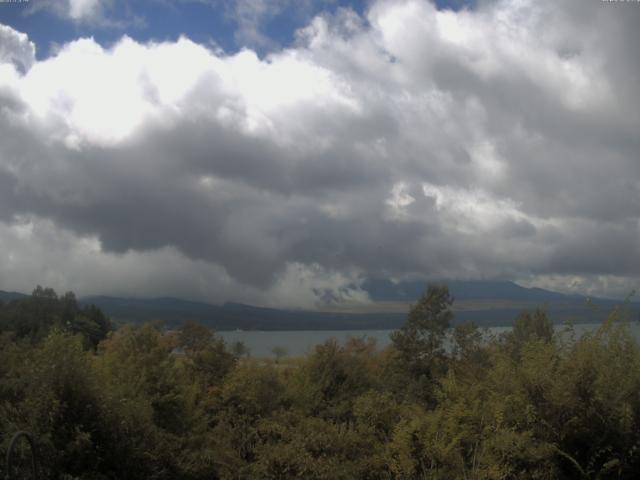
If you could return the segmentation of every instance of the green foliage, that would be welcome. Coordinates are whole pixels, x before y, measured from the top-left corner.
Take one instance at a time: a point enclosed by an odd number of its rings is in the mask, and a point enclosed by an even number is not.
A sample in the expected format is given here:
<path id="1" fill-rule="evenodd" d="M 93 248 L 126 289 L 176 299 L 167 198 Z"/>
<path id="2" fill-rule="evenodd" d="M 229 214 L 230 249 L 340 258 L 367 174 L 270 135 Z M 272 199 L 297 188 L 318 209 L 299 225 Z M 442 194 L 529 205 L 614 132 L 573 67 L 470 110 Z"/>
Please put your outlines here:
<path id="1" fill-rule="evenodd" d="M 78 303 L 74 294 L 70 291 L 60 297 L 51 289 L 38 286 L 29 298 L 14 300 L 4 304 L 0 303 L 0 332 L 9 332 L 18 339 L 29 339 L 33 344 L 44 339 L 53 327 L 70 333 L 82 335 L 84 346 L 95 349 L 99 342 L 107 337 L 112 328 L 110 321 L 98 308 L 92 305 L 81 307 Z"/>
<path id="2" fill-rule="evenodd" d="M 277 346 L 272 349 L 272 352 L 275 357 L 277 363 L 287 355 L 287 350 L 285 347 Z"/>
<path id="3" fill-rule="evenodd" d="M 250 350 L 243 341 L 238 340 L 238 341 L 233 342 L 231 346 L 231 351 L 236 358 L 249 357 L 250 355 Z"/>
<path id="4" fill-rule="evenodd" d="M 394 349 L 390 359 L 386 380 L 395 391 L 404 391 L 410 397 L 418 399 L 430 405 L 434 399 L 434 389 L 437 377 L 441 375 L 447 366 L 445 359 L 444 341 L 453 315 L 451 309 L 453 301 L 446 286 L 429 285 L 428 289 L 415 306 L 410 309 L 406 322 L 401 329 L 392 333 L 391 338 Z"/>
<path id="5" fill-rule="evenodd" d="M 450 309 L 453 301 L 446 286 L 438 286 L 430 285 L 425 293 L 415 306 L 411 308 L 407 320 L 401 329 L 393 333 L 391 337 L 395 348 L 408 368 L 417 375 L 430 372 L 433 361 L 444 353 L 443 348 L 443 341 L 453 315 Z"/>
<path id="6" fill-rule="evenodd" d="M 228 351 L 224 340 L 216 335 L 206 327 L 192 322 L 186 322 L 181 329 L 175 346 L 183 350 L 185 354 L 185 365 L 190 372 L 193 381 L 199 380 L 204 383 L 207 388 L 218 385 L 235 364 L 238 356 Z"/>
<path id="7" fill-rule="evenodd" d="M 205 327 L 186 322 L 178 332 L 166 331 L 158 325 L 126 326 L 108 334 L 109 324 L 99 311 L 80 307 L 71 293 L 58 297 L 52 290 L 37 288 L 30 300 L 0 304 L 0 431 L 28 430 L 34 434 L 42 456 L 43 478 L 62 479 L 304 479 L 634 479 L 640 469 L 640 348 L 617 310 L 596 331 L 577 337 L 570 328 L 557 335 L 544 312 L 522 313 L 511 332 L 498 338 L 490 337 L 469 323 L 449 329 L 452 301 L 445 287 L 431 287 L 410 313 L 405 326 L 393 335 L 393 345 L 381 352 L 371 340 L 355 338 L 342 345 L 330 339 L 303 358 L 280 361 L 245 358 L 245 349 L 231 347 Z M 0 439 L 0 455 L 5 455 L 9 436 Z"/>
<path id="8" fill-rule="evenodd" d="M 528 312 L 524 312 L 518 316 L 514 322 L 512 331 L 505 334 L 504 339 L 509 345 L 515 355 L 519 355 L 523 346 L 529 342 L 540 341 L 550 343 L 554 334 L 553 325 L 544 310 L 537 309 L 532 313 Z"/>
<path id="9" fill-rule="evenodd" d="M 340 346 L 335 339 L 330 339 L 316 348 L 294 373 L 290 382 L 290 386 L 294 400 L 294 405 L 306 414 L 339 421 L 346 421 L 352 419 L 353 403 L 356 397 L 372 388 L 376 382 L 370 364 L 372 354 L 371 344 L 365 344 L 362 340 L 354 339 L 345 346 Z"/>

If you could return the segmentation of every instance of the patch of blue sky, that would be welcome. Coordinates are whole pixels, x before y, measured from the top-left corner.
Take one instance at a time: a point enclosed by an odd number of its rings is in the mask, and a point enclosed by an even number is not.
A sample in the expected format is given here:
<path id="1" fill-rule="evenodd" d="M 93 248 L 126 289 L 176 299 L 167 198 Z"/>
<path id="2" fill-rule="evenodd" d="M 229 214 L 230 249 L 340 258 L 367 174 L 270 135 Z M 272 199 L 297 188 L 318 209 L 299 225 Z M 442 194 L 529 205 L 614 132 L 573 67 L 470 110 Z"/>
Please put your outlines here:
<path id="1" fill-rule="evenodd" d="M 278 2 L 265 1 L 267 10 L 260 15 L 250 18 L 242 17 L 237 7 L 239 1 L 251 2 L 253 0 L 187 0 L 171 2 L 160 0 L 138 0 L 134 2 L 125 0 L 114 0 L 106 4 L 103 18 L 96 21 L 82 22 L 55 14 L 41 3 L 49 0 L 31 0 L 31 2 L 0 2 L 0 22 L 27 34 L 36 45 L 36 54 L 39 59 L 44 59 L 56 51 L 57 46 L 81 37 L 92 37 L 100 44 L 107 47 L 126 35 L 140 42 L 157 41 L 173 41 L 183 35 L 198 43 L 221 49 L 230 54 L 244 47 L 255 49 L 261 56 L 271 51 L 292 45 L 295 40 L 295 32 L 306 25 L 313 16 L 324 13 L 332 14 L 341 8 L 349 8 L 361 15 L 365 14 L 372 0 L 322 0 Z M 467 7 L 473 8 L 477 0 L 434 0 L 438 8 L 457 10 Z M 247 31 L 255 34 L 247 36 Z"/>
<path id="2" fill-rule="evenodd" d="M 435 0 L 435 3 L 438 9 L 443 10 L 447 9 L 455 11 L 461 10 L 465 8 L 473 9 L 477 4 L 477 0 Z"/>

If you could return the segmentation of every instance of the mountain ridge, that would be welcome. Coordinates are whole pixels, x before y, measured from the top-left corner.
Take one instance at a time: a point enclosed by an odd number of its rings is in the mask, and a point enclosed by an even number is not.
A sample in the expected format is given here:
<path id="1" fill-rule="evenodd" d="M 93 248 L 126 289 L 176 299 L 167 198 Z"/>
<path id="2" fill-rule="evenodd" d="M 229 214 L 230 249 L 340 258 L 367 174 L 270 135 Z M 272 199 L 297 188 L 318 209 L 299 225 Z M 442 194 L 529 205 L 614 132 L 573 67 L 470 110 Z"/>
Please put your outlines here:
<path id="1" fill-rule="evenodd" d="M 395 282 L 385 279 L 374 279 L 364 282 L 363 288 L 368 291 L 373 301 L 365 311 L 342 311 L 338 309 L 310 310 L 262 307 L 233 302 L 215 304 L 169 296 L 151 297 L 124 297 L 101 295 L 81 297 L 78 302 L 85 305 L 94 304 L 118 323 L 138 323 L 150 321 L 160 321 L 170 328 L 176 327 L 188 320 L 196 321 L 217 330 L 356 330 L 395 329 L 403 324 L 411 302 L 417 300 L 426 288 L 426 282 Z M 545 308 L 555 323 L 571 320 L 588 323 L 603 320 L 603 312 L 622 302 L 605 299 L 593 299 L 601 307 L 600 311 L 589 306 L 586 296 L 564 294 L 538 288 L 527 288 L 510 281 L 448 281 L 443 283 L 449 285 L 454 301 L 454 324 L 472 320 L 481 326 L 509 326 L 522 311 L 540 307 Z M 7 301 L 28 297 L 18 292 L 0 292 L 0 300 Z M 632 304 L 632 310 L 637 313 L 640 305 Z M 392 303 L 393 309 L 384 309 Z"/>

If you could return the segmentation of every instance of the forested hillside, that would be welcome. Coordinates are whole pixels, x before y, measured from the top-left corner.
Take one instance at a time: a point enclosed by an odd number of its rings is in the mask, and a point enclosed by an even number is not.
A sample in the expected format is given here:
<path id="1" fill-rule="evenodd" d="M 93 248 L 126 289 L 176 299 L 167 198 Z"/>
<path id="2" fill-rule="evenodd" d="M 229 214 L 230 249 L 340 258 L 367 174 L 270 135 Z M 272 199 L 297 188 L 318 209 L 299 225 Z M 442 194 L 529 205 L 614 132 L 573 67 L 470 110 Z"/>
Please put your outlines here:
<path id="1" fill-rule="evenodd" d="M 623 308 L 612 311 L 596 331 L 577 338 L 570 328 L 556 334 L 543 310 L 521 314 L 510 333 L 493 338 L 470 323 L 450 328 L 452 300 L 446 287 L 432 286 L 408 314 L 404 326 L 393 334 L 391 347 L 380 352 L 373 342 L 355 338 L 343 346 L 329 340 L 304 358 L 269 360 L 249 359 L 238 346 L 230 346 L 204 326 L 187 322 L 177 331 L 167 331 L 155 324 L 122 327 L 116 331 L 96 307 L 79 307 L 72 293 L 58 297 L 52 290 L 38 288 L 31 297 L 0 304 L 0 454 L 5 455 L 11 433 L 21 430 L 32 432 L 38 447 L 42 478 L 63 479 L 477 479 L 632 479 L 640 472 L 640 347 L 629 333 Z"/>

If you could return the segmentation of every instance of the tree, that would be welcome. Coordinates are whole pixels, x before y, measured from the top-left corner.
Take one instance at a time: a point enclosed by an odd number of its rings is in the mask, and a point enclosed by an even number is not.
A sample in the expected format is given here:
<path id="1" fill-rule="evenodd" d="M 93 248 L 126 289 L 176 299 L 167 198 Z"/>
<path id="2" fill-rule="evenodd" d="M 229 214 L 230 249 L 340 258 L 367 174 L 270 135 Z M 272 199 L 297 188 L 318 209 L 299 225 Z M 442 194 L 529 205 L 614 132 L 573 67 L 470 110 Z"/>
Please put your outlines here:
<path id="1" fill-rule="evenodd" d="M 185 322 L 181 329 L 178 339 L 178 346 L 184 349 L 188 361 L 188 365 L 197 378 L 209 386 L 218 384 L 233 367 L 237 361 L 237 357 L 228 351 L 224 339 L 216 335 L 208 328 L 194 322 Z"/>
<path id="2" fill-rule="evenodd" d="M 245 356 L 249 357 L 250 355 L 250 350 L 244 342 L 240 340 L 237 340 L 231 344 L 231 352 L 238 358 Z"/>
<path id="3" fill-rule="evenodd" d="M 59 297 L 53 289 L 39 286 L 33 291 L 32 296 L 13 300 L 0 308 L 0 331 L 11 331 L 18 338 L 29 338 L 33 344 L 43 340 L 54 327 L 60 330 L 74 334 L 78 333 L 83 336 L 85 348 L 89 347 L 95 349 L 100 341 L 104 340 L 112 328 L 110 320 L 98 308 L 93 305 L 81 307 L 72 291 Z"/>
<path id="4" fill-rule="evenodd" d="M 288 352 L 286 348 L 281 346 L 275 346 L 272 350 L 273 355 L 275 356 L 275 360 L 276 364 L 279 363 L 280 360 L 286 356 Z"/>
<path id="5" fill-rule="evenodd" d="M 447 286 L 429 285 L 427 290 L 415 306 L 411 308 L 406 321 L 400 330 L 393 332 L 391 336 L 394 347 L 410 371 L 418 376 L 428 373 L 431 369 L 433 362 L 444 353 L 443 342 L 452 317 L 451 306 L 453 302 Z"/>
<path id="6" fill-rule="evenodd" d="M 466 322 L 456 326 L 453 331 L 453 352 L 454 356 L 460 359 L 468 359 L 482 346 L 482 333 L 474 322 Z"/>
<path id="7" fill-rule="evenodd" d="M 554 332 L 553 325 L 544 310 L 537 309 L 532 313 L 528 312 L 524 312 L 519 315 L 514 322 L 512 331 L 504 334 L 507 346 L 515 357 L 519 356 L 523 348 L 527 343 L 538 341 L 548 343 L 552 340 Z"/>
<path id="8" fill-rule="evenodd" d="M 294 371 L 289 383 L 294 402 L 306 415 L 313 415 L 337 421 L 345 421 L 353 418 L 353 403 L 357 397 L 370 389 L 375 381 L 371 373 L 367 351 L 359 351 L 352 347 L 341 347 L 334 337 L 321 344 L 316 346 L 314 350 Z"/>
<path id="9" fill-rule="evenodd" d="M 58 298 L 57 294 L 51 287 L 44 288 L 38 284 L 32 293 L 32 297 L 45 299 L 52 300 L 57 300 Z"/>
<path id="10" fill-rule="evenodd" d="M 206 349 L 211 343 L 214 336 L 210 329 L 202 325 L 192 321 L 187 321 L 181 327 L 178 341 L 180 346 L 184 348 L 188 352 L 195 352 Z"/>

